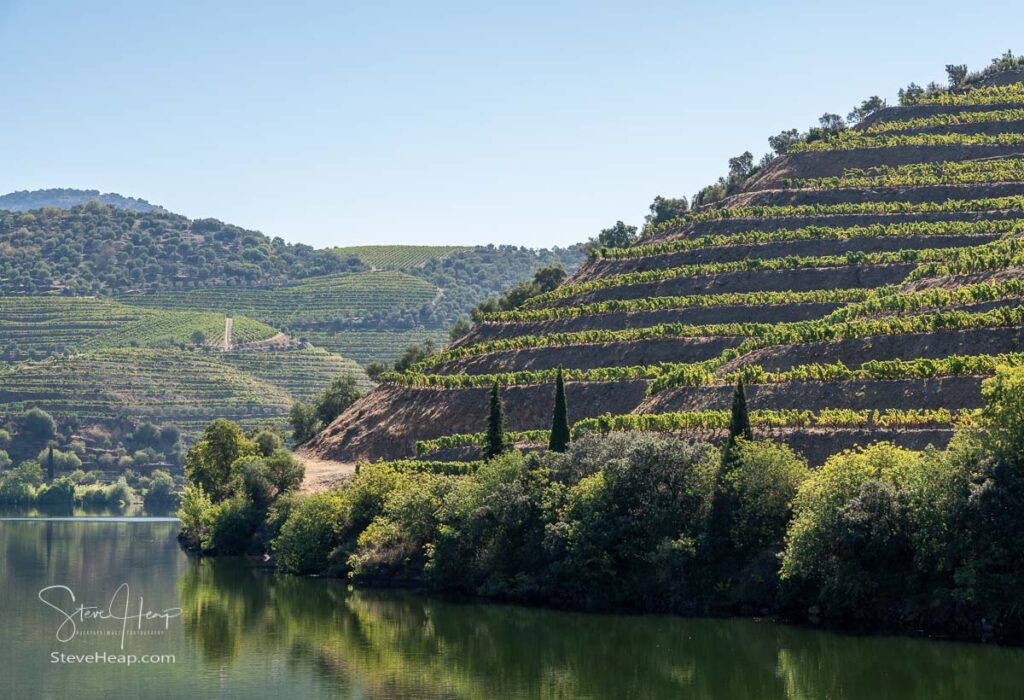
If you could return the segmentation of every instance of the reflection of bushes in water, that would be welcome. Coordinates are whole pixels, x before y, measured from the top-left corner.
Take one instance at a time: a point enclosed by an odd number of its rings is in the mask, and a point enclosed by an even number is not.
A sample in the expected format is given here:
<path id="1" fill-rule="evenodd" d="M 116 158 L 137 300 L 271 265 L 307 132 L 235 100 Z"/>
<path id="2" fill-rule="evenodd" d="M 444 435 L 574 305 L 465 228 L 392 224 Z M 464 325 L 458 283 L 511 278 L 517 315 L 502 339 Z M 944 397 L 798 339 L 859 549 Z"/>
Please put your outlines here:
<path id="1" fill-rule="evenodd" d="M 196 558 L 192 561 L 190 567 L 179 579 L 179 593 L 181 604 L 183 626 L 187 635 L 198 643 L 204 660 L 212 662 L 231 661 L 239 654 L 247 631 L 257 631 L 268 604 L 268 577 L 255 570 L 244 560 L 225 559 L 217 561 Z M 257 634 L 252 637 L 257 639 L 263 635 Z"/>
<path id="2" fill-rule="evenodd" d="M 1006 698 L 1019 696 L 1019 677 L 1005 671 L 1020 664 L 1019 650 L 955 643 L 893 637 L 880 638 L 818 633 L 796 629 L 791 641 L 778 649 L 778 672 L 785 684 L 785 697 L 801 698 L 848 697 L 887 697 L 904 699 L 957 700 L 964 698 Z"/>
<path id="3" fill-rule="evenodd" d="M 1012 651 L 976 646 L 950 646 L 922 640 L 850 637 L 746 620 L 683 619 L 659 616 L 592 615 L 504 605 L 454 603 L 406 592 L 349 590 L 341 581 L 275 575 L 252 569 L 244 560 L 198 560 L 183 576 L 180 587 L 184 626 L 208 663 L 233 660 L 242 651 L 285 652 L 294 664 L 308 664 L 338 687 L 358 686 L 368 697 L 415 694 L 460 697 L 552 696 L 601 698 L 702 696 L 715 697 L 824 697 L 861 688 L 869 696 L 881 673 L 895 685 L 894 697 L 963 697 L 987 682 L 997 697 L 1011 694 L 998 686 Z"/>

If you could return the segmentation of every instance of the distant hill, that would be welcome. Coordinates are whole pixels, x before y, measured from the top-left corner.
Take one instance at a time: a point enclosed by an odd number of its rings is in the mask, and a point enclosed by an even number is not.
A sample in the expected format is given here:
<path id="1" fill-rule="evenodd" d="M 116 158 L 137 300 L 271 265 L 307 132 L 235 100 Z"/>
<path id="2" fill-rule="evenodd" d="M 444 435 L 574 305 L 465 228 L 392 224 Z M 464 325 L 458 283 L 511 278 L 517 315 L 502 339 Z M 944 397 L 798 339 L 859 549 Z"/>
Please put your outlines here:
<path id="1" fill-rule="evenodd" d="M 0 209 L 15 211 L 25 211 L 50 207 L 54 207 L 66 209 L 87 204 L 92 201 L 136 212 L 146 212 L 163 209 L 142 199 L 127 197 L 114 193 L 103 194 L 96 190 L 85 190 L 65 188 L 53 188 L 33 191 L 18 191 L 0 196 Z"/>
<path id="2" fill-rule="evenodd" d="M 51 208 L 21 212 L 0 210 L 0 295 L 25 294 L 110 295 L 152 290 L 183 290 L 208 287 L 254 287 L 281 284 L 309 276 L 360 271 L 368 267 L 357 258 L 293 243 L 211 219 L 194 220 L 162 210 L 139 212 L 93 202 L 68 209 Z"/>

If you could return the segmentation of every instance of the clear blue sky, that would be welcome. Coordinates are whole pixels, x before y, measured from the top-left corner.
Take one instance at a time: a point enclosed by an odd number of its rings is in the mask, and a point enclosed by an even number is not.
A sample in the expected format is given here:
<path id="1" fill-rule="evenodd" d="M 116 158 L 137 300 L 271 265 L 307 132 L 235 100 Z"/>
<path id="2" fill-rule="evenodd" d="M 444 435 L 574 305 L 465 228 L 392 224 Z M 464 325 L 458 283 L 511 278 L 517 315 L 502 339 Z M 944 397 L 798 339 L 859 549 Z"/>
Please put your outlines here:
<path id="1" fill-rule="evenodd" d="M 724 171 L 726 159 L 747 149 L 762 154 L 767 136 L 789 127 L 808 127 L 824 110 L 844 114 L 859 100 L 876 93 L 890 99 L 909 81 L 944 80 L 943 64 L 964 62 L 975 70 L 1009 47 L 1020 53 L 1024 7 L 1018 2 L 619 2 L 261 2 L 257 0 L 107 2 L 31 0 L 0 0 L 0 192 L 62 186 L 100 189 L 138 196 L 193 217 L 209 216 L 313 245 L 404 243 L 568 245 L 619 219 L 638 224 L 654 195 L 689 195 Z"/>

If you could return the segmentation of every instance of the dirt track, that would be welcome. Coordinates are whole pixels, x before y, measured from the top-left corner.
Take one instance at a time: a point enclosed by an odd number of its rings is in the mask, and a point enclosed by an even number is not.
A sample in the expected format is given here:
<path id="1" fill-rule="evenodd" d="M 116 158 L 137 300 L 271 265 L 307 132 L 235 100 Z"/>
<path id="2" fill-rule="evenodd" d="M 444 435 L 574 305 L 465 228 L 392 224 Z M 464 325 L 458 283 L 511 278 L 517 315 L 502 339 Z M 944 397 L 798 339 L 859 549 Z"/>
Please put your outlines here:
<path id="1" fill-rule="evenodd" d="M 355 464 L 322 460 L 300 452 L 294 452 L 293 456 L 305 466 L 305 478 L 299 492 L 305 494 L 317 493 L 335 488 L 344 483 L 355 471 Z"/>

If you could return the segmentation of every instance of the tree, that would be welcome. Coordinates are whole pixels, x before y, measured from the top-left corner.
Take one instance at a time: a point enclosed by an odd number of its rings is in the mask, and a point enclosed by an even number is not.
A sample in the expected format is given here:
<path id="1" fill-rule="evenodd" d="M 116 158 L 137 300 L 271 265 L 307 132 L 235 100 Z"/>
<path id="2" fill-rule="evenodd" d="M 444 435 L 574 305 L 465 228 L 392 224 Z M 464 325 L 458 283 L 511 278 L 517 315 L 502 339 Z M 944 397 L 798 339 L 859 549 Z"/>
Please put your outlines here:
<path id="1" fill-rule="evenodd" d="M 567 408 L 563 371 L 559 368 L 556 377 L 556 386 L 552 425 L 549 444 L 549 450 L 556 452 L 565 452 L 571 439 Z"/>
<path id="2" fill-rule="evenodd" d="M 499 391 L 499 386 L 496 381 L 493 386 L 490 398 L 490 407 L 488 419 L 487 438 L 484 454 L 485 459 L 491 459 L 503 453 L 506 448 L 506 444 L 504 420 L 504 410 Z"/>
<path id="3" fill-rule="evenodd" d="M 48 450 L 47 461 L 47 479 L 52 482 L 55 476 L 55 469 L 54 450 L 51 445 Z"/>
<path id="4" fill-rule="evenodd" d="M 56 424 L 51 415 L 38 408 L 32 408 L 23 415 L 21 423 L 22 430 L 32 439 L 39 442 L 44 442 L 53 438 L 56 434 Z"/>
<path id="5" fill-rule="evenodd" d="M 753 155 L 750 151 L 747 151 L 735 157 L 728 160 L 728 167 L 729 171 L 728 178 L 730 184 L 735 185 L 742 184 L 754 171 Z"/>
<path id="6" fill-rule="evenodd" d="M 966 64 L 961 64 L 957 65 L 953 64 L 947 64 L 945 68 L 947 75 L 950 88 L 956 88 L 964 83 L 968 75 L 968 68 Z"/>
<path id="7" fill-rule="evenodd" d="M 364 368 L 364 370 L 370 379 L 374 381 L 379 381 L 382 374 L 390 370 L 391 366 L 386 363 L 378 361 L 370 361 Z"/>
<path id="8" fill-rule="evenodd" d="M 603 230 L 599 233 L 598 240 L 599 244 L 608 248 L 614 248 L 627 247 L 637 242 L 638 238 L 636 226 L 627 226 L 620 220 L 613 226 Z"/>
<path id="9" fill-rule="evenodd" d="M 803 137 L 797 129 L 791 129 L 780 132 L 778 135 L 769 137 L 768 142 L 773 151 L 778 154 L 784 154 L 788 152 L 792 146 L 803 140 Z"/>
<path id="10" fill-rule="evenodd" d="M 649 208 L 651 212 L 645 218 L 645 226 L 648 227 L 657 225 L 672 220 L 681 216 L 689 210 L 689 203 L 686 197 L 674 198 L 665 198 L 659 195 L 655 197 Z"/>
<path id="11" fill-rule="evenodd" d="M 744 386 L 741 379 L 737 381 L 733 396 L 728 439 L 725 452 L 729 453 L 735 445 L 737 439 L 742 438 L 749 440 L 753 437 L 749 417 Z"/>
<path id="12" fill-rule="evenodd" d="M 221 418 L 213 421 L 204 431 L 202 439 L 188 451 L 184 468 L 186 477 L 190 484 L 201 486 L 215 503 L 230 495 L 231 465 L 241 457 L 256 455 L 259 451 L 257 446 L 253 441 L 246 439 L 239 425 L 229 420 Z"/>
<path id="13" fill-rule="evenodd" d="M 838 114 L 826 113 L 819 118 L 819 123 L 822 130 L 828 134 L 835 134 L 846 129 L 846 125 L 842 117 Z"/>
<path id="14" fill-rule="evenodd" d="M 471 329 L 471 323 L 464 317 L 460 317 L 449 329 L 449 339 L 451 342 L 455 342 L 467 334 Z"/>
<path id="15" fill-rule="evenodd" d="M 206 337 L 205 333 L 201 330 L 198 329 L 191 334 L 190 339 L 193 345 L 198 346 L 205 345 L 206 341 Z"/>
<path id="16" fill-rule="evenodd" d="M 862 102 L 860 106 L 854 108 L 847 117 L 847 121 L 851 123 L 857 123 L 875 112 L 887 107 L 887 103 L 881 98 L 877 96 L 872 96 Z"/>
<path id="17" fill-rule="evenodd" d="M 292 406 L 289 412 L 288 421 L 292 428 L 292 438 L 297 444 L 301 444 L 310 438 L 315 434 L 317 426 L 317 420 L 315 410 L 313 406 L 299 402 L 295 402 Z"/>
<path id="18" fill-rule="evenodd" d="M 924 89 L 915 83 L 911 83 L 905 88 L 901 88 L 898 93 L 899 101 L 901 105 L 911 105 L 916 103 L 924 94 Z"/>
<path id="19" fill-rule="evenodd" d="M 362 396 L 364 392 L 359 388 L 354 375 L 349 374 L 336 378 L 324 392 L 318 398 L 315 405 L 315 416 L 323 426 L 327 426 L 347 408 Z"/>
<path id="20" fill-rule="evenodd" d="M 435 345 L 432 339 L 426 338 L 422 343 L 410 346 L 405 351 L 394 363 L 394 369 L 400 372 L 408 370 L 413 365 L 421 361 L 433 353 L 435 349 Z"/>

